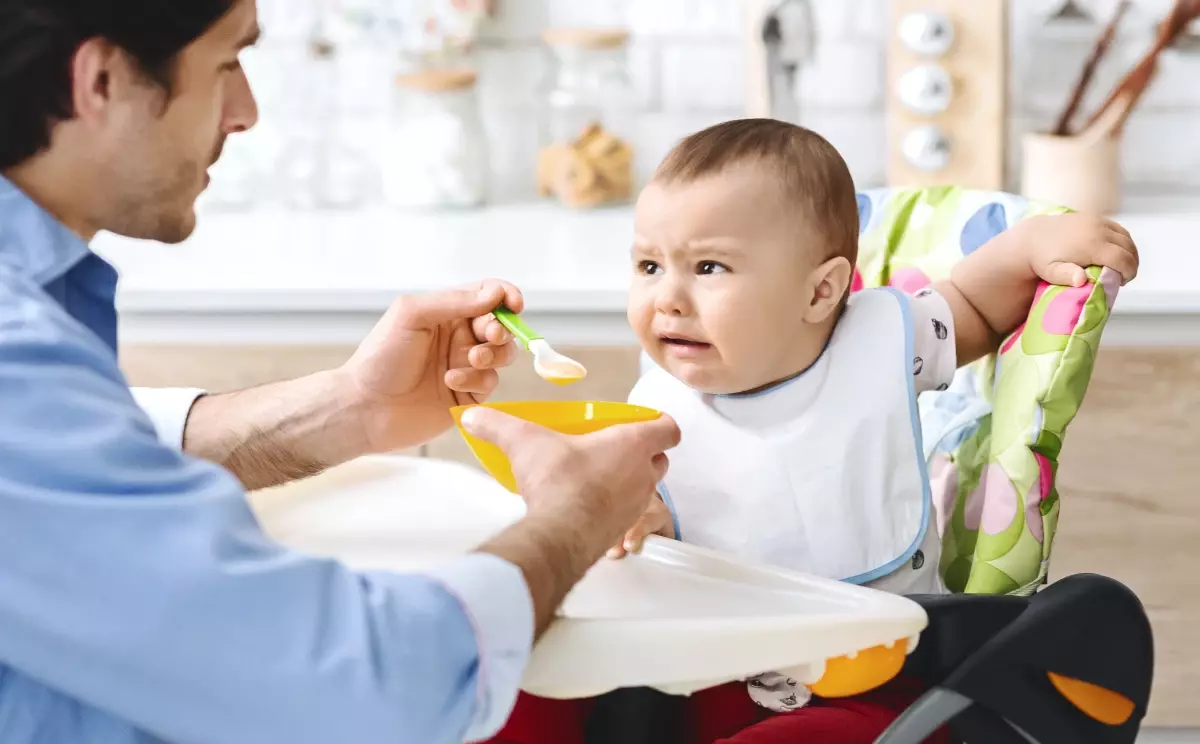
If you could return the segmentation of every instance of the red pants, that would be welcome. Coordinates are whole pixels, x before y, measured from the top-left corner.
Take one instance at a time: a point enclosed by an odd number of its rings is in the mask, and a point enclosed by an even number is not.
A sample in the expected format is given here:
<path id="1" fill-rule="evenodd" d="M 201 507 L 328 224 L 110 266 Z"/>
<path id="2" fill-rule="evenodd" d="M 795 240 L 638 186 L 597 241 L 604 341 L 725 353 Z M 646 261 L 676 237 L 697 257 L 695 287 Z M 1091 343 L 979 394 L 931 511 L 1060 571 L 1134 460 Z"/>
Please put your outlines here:
<path id="1" fill-rule="evenodd" d="M 813 699 L 806 707 L 787 713 L 774 713 L 758 706 L 751 699 L 744 683 L 733 683 L 695 693 L 690 697 L 689 714 L 680 741 L 689 744 L 803 744 L 810 742 L 825 744 L 872 744 L 899 715 L 925 691 L 921 685 L 911 680 L 899 679 L 873 692 L 853 698 L 836 700 Z M 593 707 L 594 700 L 549 700 L 522 693 L 507 724 L 489 744 L 584 744 L 585 723 Z M 949 744 L 948 732 L 942 731 L 929 739 L 925 744 Z"/>

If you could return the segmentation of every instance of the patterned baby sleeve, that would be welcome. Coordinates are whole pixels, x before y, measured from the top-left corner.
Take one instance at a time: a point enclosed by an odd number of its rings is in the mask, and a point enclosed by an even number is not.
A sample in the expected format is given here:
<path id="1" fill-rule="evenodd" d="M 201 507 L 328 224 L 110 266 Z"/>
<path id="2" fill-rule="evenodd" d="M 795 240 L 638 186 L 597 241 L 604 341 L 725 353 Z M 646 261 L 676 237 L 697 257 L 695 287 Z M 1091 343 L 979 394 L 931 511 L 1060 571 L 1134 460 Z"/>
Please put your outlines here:
<path id="1" fill-rule="evenodd" d="M 911 316 L 913 324 L 913 351 L 914 355 L 912 371 L 917 394 L 932 390 L 945 390 L 950 384 L 958 367 L 953 318 L 949 305 L 943 296 L 935 290 L 927 287 L 916 293 L 910 300 Z"/>

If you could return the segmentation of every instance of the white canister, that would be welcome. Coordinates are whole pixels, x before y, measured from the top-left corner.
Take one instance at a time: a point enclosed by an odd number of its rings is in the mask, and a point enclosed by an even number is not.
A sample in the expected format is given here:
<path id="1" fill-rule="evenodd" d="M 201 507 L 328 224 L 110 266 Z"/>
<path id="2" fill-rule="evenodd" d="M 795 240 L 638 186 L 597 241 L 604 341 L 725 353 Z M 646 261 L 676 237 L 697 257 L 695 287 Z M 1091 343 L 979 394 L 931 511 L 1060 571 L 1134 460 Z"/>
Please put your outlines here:
<path id="1" fill-rule="evenodd" d="M 476 91 L 476 73 L 471 69 L 421 71 L 397 77 L 397 108 L 385 147 L 382 185 L 384 198 L 390 205 L 401 208 L 475 207 L 485 202 L 488 167 L 486 138 L 480 117 Z"/>

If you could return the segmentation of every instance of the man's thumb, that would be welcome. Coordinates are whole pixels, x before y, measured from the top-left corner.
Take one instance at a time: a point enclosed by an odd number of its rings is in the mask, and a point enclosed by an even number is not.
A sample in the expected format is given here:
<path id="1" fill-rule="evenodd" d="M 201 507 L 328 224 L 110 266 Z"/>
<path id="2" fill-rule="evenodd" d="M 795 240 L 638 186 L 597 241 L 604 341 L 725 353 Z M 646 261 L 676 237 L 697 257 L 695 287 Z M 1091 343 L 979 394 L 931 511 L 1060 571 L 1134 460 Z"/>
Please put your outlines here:
<path id="1" fill-rule="evenodd" d="M 398 309 L 408 328 L 431 328 L 438 325 L 459 320 L 468 320 L 489 313 L 505 300 L 504 287 L 492 282 L 485 282 L 481 287 L 473 289 L 454 289 L 404 297 Z"/>
<path id="2" fill-rule="evenodd" d="M 512 445 L 520 439 L 536 434 L 537 426 L 527 421 L 484 406 L 473 406 L 462 413 L 460 421 L 467 433 L 479 439 L 492 443 L 507 453 Z"/>

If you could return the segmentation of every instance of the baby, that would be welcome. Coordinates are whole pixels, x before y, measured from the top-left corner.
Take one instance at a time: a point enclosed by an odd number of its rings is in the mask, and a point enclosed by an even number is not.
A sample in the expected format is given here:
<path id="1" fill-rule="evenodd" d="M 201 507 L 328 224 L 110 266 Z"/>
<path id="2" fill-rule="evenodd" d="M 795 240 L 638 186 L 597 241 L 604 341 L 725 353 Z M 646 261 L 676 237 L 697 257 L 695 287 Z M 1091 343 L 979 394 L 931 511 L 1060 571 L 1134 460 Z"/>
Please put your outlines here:
<path id="1" fill-rule="evenodd" d="M 920 440 L 917 394 L 948 387 L 957 368 L 990 353 L 1025 319 L 1040 281 L 1080 287 L 1090 264 L 1112 267 L 1128 282 L 1139 267 L 1136 248 L 1124 228 L 1084 214 L 1026 218 L 956 264 L 951 277 L 911 297 L 886 287 L 849 294 L 857 254 L 859 221 L 854 183 L 844 161 L 830 144 L 812 131 L 774 120 L 746 119 L 720 124 L 687 137 L 667 156 L 637 202 L 628 316 L 643 348 L 658 365 L 635 386 L 629 401 L 667 412 L 683 432 L 658 499 L 612 555 L 638 549 L 647 534 L 660 534 L 746 559 L 903 594 L 945 592 L 938 574 L 940 548 Z M 870 744 L 920 694 L 917 682 L 901 679 L 871 694 L 848 700 L 811 700 L 807 689 L 782 675 L 772 674 L 700 692 L 692 697 L 688 744 L 819 741 L 829 744 Z M 523 695 L 498 742 L 565 744 L 581 741 L 587 701 L 546 701 Z"/>

